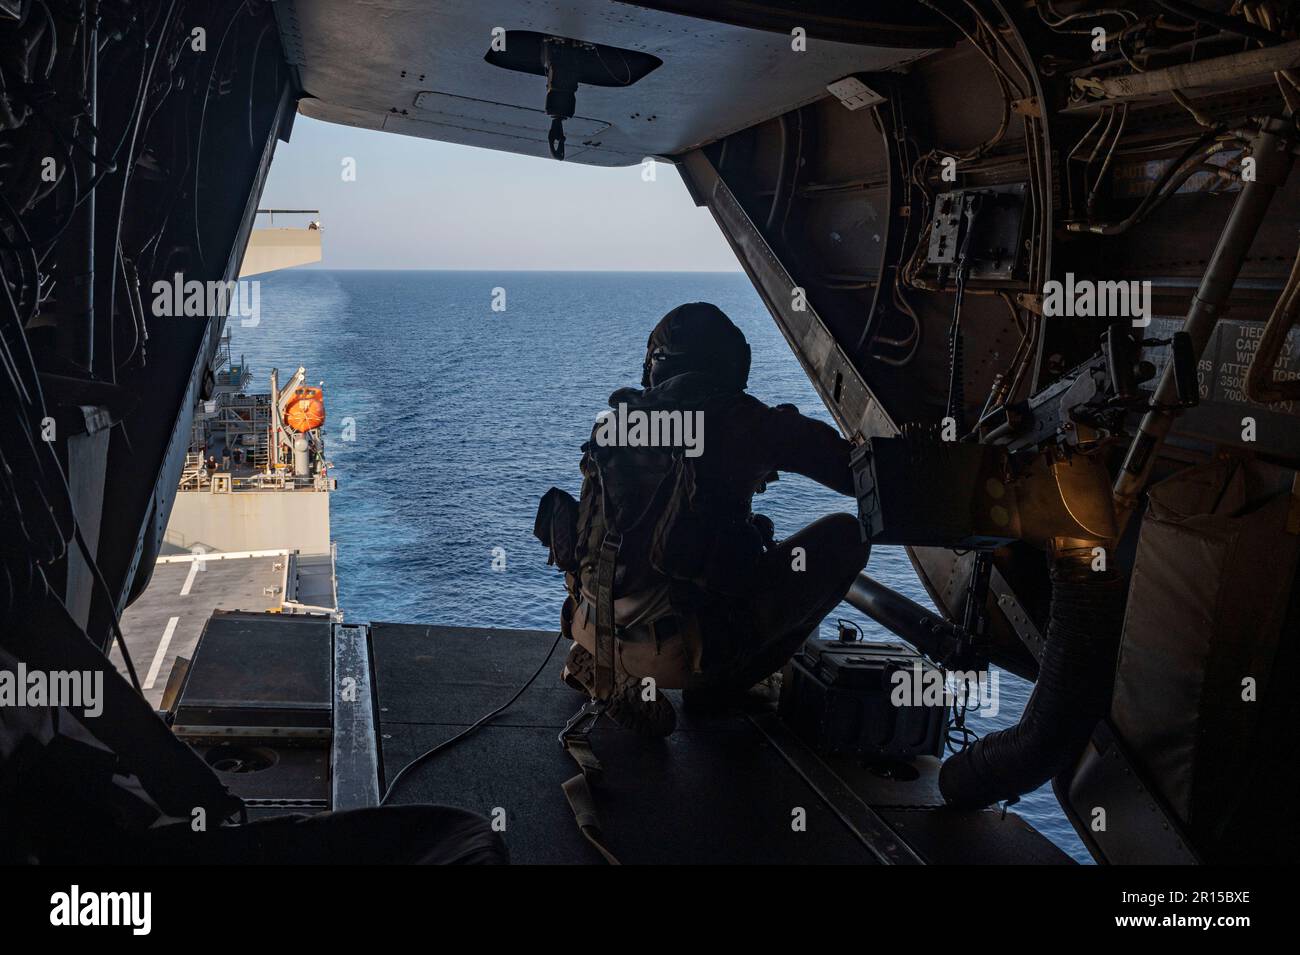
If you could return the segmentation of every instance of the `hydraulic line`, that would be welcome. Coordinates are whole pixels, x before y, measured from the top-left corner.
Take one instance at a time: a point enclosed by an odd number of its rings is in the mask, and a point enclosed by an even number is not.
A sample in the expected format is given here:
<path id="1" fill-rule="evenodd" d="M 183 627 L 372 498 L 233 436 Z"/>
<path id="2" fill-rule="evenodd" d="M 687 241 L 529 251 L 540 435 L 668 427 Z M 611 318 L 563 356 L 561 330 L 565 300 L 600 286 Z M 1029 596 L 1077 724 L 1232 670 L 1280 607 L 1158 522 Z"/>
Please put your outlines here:
<path id="1" fill-rule="evenodd" d="M 964 297 L 965 273 L 963 268 L 957 273 L 957 289 L 954 299 L 954 310 L 949 332 L 949 381 L 946 414 L 955 421 L 956 434 L 965 434 L 964 424 L 965 393 L 964 386 L 964 341 L 960 325 L 961 309 Z"/>
<path id="2" fill-rule="evenodd" d="M 1230 33 L 1266 44 L 1276 44 L 1282 39 L 1276 34 L 1249 22 L 1243 18 L 1208 11 L 1184 0 L 1154 0 L 1156 5 L 1182 18 L 1210 26 L 1221 31 Z"/>
<path id="3" fill-rule="evenodd" d="M 955 422 L 957 434 L 964 434 L 965 404 L 964 342 L 961 327 L 961 314 L 965 293 L 965 286 L 969 271 L 969 252 L 981 206 L 981 196 L 977 193 L 967 198 L 963 212 L 965 227 L 958 256 L 955 279 L 956 287 L 949 336 L 950 374 L 946 414 Z"/>
<path id="4" fill-rule="evenodd" d="M 64 137 L 74 145 L 78 144 L 77 127 L 84 122 L 90 126 L 88 143 L 82 146 L 69 168 L 74 170 L 75 181 L 87 183 L 84 194 L 78 194 L 72 215 L 70 231 L 60 258 L 61 284 L 60 304 L 62 312 L 56 326 L 56 335 L 61 356 L 90 375 L 96 370 L 96 342 L 105 330 L 96 328 L 94 288 L 95 282 L 95 201 L 99 140 L 95 130 L 98 119 L 97 85 L 98 77 L 99 6 L 97 0 L 90 0 L 86 8 L 82 31 L 81 51 L 85 70 L 80 92 L 86 105 L 86 116 L 73 119 Z"/>
<path id="5" fill-rule="evenodd" d="M 786 172 L 789 134 L 788 129 L 788 114 L 783 113 L 778 119 L 778 126 L 780 134 L 780 143 L 777 175 L 772 202 L 766 221 L 766 232 L 770 236 L 774 227 L 779 210 L 785 201 L 788 188 Z"/>
<path id="6" fill-rule="evenodd" d="M 1294 162 L 1294 140 L 1284 133 L 1289 126 L 1276 120 L 1265 120 L 1251 141 L 1250 154 L 1255 160 L 1255 178 L 1244 182 L 1217 242 L 1181 330 L 1191 337 L 1193 360 L 1198 362 L 1224 309 L 1252 243 L 1268 211 L 1275 192 L 1286 181 Z M 1166 366 L 1152 402 L 1129 449 L 1113 490 L 1118 527 L 1122 532 L 1155 463 L 1157 451 L 1171 429 L 1178 411 L 1178 401 L 1175 368 L 1172 362 Z"/>
<path id="7" fill-rule="evenodd" d="M 1100 188 L 1110 168 L 1114 155 L 1115 149 L 1123 134 L 1128 114 L 1128 104 L 1124 103 L 1120 108 L 1120 116 L 1118 126 L 1102 164 L 1099 174 L 1087 196 L 1085 207 L 1089 219 L 1094 214 Z M 1087 186 L 1085 168 L 1085 188 Z"/>
<path id="8" fill-rule="evenodd" d="M 1068 232 L 1087 232 L 1103 235 L 1114 235 L 1121 234 L 1141 222 L 1156 208 L 1179 188 L 1192 175 L 1201 170 L 1201 165 L 1214 153 L 1228 146 L 1227 142 L 1216 142 L 1214 134 L 1206 133 L 1195 141 L 1176 161 L 1169 165 L 1132 213 L 1122 220 L 1114 223 L 1072 222 L 1065 224 Z M 1188 164 L 1194 158 L 1198 158 L 1198 163 Z"/>
<path id="9" fill-rule="evenodd" d="M 1300 254 L 1298 254 L 1291 271 L 1260 337 L 1256 351 L 1247 370 L 1245 385 L 1246 396 L 1254 401 L 1266 404 L 1283 401 L 1300 399 L 1300 380 L 1281 381 L 1276 378 L 1274 369 L 1285 345 L 1290 331 L 1300 315 Z"/>

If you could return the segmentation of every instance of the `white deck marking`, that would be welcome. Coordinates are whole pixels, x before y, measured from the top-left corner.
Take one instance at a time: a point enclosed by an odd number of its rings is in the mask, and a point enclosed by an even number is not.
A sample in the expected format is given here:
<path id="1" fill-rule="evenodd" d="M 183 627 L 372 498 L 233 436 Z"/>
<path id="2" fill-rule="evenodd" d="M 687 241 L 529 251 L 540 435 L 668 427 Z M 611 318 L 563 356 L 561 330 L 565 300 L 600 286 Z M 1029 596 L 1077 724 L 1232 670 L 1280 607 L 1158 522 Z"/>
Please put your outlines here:
<path id="1" fill-rule="evenodd" d="M 142 688 L 148 690 L 153 688 L 176 626 L 180 617 L 173 616 L 169 618 L 165 631 L 159 644 Z"/>
<path id="2" fill-rule="evenodd" d="M 157 558 L 156 563 L 161 564 L 178 563 L 199 560 L 230 560 L 277 556 L 286 556 L 292 552 L 287 549 L 269 549 L 267 550 L 260 550 L 236 552 L 226 552 L 214 551 L 197 554 L 192 553 L 188 554 L 173 555 Z"/>
<path id="3" fill-rule="evenodd" d="M 196 560 L 191 563 L 189 571 L 179 595 L 184 596 L 189 595 L 196 576 L 200 569 L 205 569 L 202 561 Z"/>

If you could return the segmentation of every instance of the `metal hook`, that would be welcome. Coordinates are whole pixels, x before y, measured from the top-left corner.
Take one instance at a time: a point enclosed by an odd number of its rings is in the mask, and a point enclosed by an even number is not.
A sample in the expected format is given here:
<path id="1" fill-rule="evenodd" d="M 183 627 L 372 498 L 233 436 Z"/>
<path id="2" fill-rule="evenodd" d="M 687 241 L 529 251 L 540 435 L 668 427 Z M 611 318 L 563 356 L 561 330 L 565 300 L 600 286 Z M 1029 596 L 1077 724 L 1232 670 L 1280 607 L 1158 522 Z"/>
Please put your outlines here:
<path id="1" fill-rule="evenodd" d="M 553 158 L 562 161 L 565 156 L 565 139 L 562 120 L 556 116 L 552 121 L 548 137 L 548 145 Z"/>

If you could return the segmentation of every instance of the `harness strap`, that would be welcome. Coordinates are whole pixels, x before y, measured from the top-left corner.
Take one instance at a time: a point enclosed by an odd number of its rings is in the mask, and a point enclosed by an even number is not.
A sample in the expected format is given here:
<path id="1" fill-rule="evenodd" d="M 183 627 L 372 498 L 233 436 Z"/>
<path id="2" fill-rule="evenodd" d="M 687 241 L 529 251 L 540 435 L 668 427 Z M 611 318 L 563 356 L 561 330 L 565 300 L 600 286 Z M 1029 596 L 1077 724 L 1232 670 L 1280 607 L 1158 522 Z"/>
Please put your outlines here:
<path id="1" fill-rule="evenodd" d="M 605 703 L 600 700 L 590 700 L 569 720 L 559 737 L 560 743 L 578 765 L 580 773 L 562 783 L 562 789 L 573 813 L 580 832 L 611 866 L 622 864 L 604 844 L 604 836 L 590 783 L 599 781 L 604 770 L 590 745 L 590 733 L 604 711 Z"/>
<path id="2" fill-rule="evenodd" d="M 611 866 L 622 864 L 604 844 L 604 837 L 594 803 L 594 799 L 586 776 L 581 773 L 562 783 L 562 788 L 575 817 L 580 832 Z"/>
<path id="3" fill-rule="evenodd" d="M 614 649 L 615 627 L 614 598 L 614 578 L 618 555 L 622 542 L 622 536 L 611 531 L 606 534 L 599 553 L 596 576 L 596 623 L 594 665 L 593 696 L 600 700 L 607 700 L 612 693 L 614 682 Z"/>
<path id="4" fill-rule="evenodd" d="M 564 741 L 565 749 L 578 765 L 584 778 L 590 777 L 593 781 L 599 781 L 603 773 L 603 767 L 590 745 L 589 739 L 585 736 L 569 738 Z"/>

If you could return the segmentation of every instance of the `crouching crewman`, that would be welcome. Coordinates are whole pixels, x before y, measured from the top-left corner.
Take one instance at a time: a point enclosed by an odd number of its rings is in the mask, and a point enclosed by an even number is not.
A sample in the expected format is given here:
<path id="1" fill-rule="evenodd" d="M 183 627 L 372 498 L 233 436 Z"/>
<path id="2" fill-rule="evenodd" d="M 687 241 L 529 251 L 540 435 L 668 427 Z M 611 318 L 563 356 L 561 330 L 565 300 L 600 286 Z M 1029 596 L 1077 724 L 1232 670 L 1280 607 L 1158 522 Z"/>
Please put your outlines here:
<path id="1" fill-rule="evenodd" d="M 543 499 L 534 533 L 551 548 L 551 560 L 564 571 L 570 595 L 562 611 L 562 631 L 574 641 L 564 671 L 564 681 L 584 693 L 607 701 L 606 713 L 623 727 L 645 735 L 666 736 L 675 728 L 676 714 L 665 694 L 642 691 L 648 677 L 657 689 L 683 689 L 688 706 L 722 703 L 780 669 L 822 619 L 839 603 L 870 555 L 855 517 L 845 512 L 822 518 L 777 544 L 770 520 L 752 512 L 752 499 L 780 470 L 800 473 L 836 491 L 853 495 L 849 443 L 827 424 L 805 417 L 792 405 L 769 406 L 746 393 L 751 352 L 741 331 L 714 304 L 688 303 L 670 311 L 648 337 L 641 387 L 616 390 L 583 449 L 580 501 L 554 487 Z"/>

